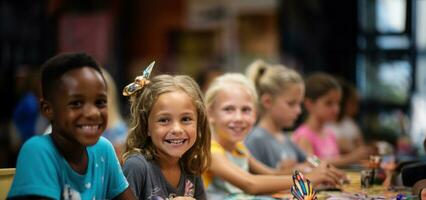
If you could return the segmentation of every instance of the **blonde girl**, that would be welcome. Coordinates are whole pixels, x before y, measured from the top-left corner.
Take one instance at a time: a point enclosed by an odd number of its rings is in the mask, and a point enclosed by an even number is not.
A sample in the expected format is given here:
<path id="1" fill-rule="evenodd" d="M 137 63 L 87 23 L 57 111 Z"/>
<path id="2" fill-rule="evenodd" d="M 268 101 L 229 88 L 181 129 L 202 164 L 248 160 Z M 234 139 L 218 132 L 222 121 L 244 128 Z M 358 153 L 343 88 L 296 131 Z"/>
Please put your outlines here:
<path id="1" fill-rule="evenodd" d="M 246 198 L 251 198 L 244 195 L 257 195 L 277 192 L 283 190 L 289 189 L 293 183 L 291 176 L 285 176 L 279 175 L 281 172 L 268 167 L 264 165 L 251 156 L 248 150 L 243 143 L 244 138 L 254 125 L 256 118 L 256 108 L 257 96 L 254 85 L 242 74 L 231 73 L 222 75 L 215 79 L 209 88 L 206 93 L 206 102 L 209 122 L 213 133 L 213 137 L 211 147 L 212 161 L 208 171 L 202 176 L 206 187 L 207 194 L 209 199 Z M 323 181 L 336 182 L 332 177 L 312 177 L 308 175 L 308 178 L 316 184 Z M 258 196 L 253 198 L 261 198 Z"/>
<path id="2" fill-rule="evenodd" d="M 125 146 L 123 171 L 129 182 L 131 188 L 138 199 L 206 199 L 200 175 L 209 165 L 210 151 L 210 132 L 208 126 L 203 98 L 199 88 L 192 78 L 181 75 L 175 76 L 161 75 L 155 77 L 151 80 L 144 80 L 140 90 L 131 95 L 131 109 L 130 130 Z"/>
<path id="3" fill-rule="evenodd" d="M 287 128 L 291 128 L 301 112 L 301 103 L 303 102 L 305 87 L 303 79 L 297 72 L 282 65 L 271 65 L 261 60 L 257 60 L 250 65 L 247 71 L 247 75 L 255 84 L 260 99 L 259 103 L 260 115 L 258 124 L 253 129 L 246 139 L 245 142 L 253 156 L 264 164 L 270 167 L 275 168 L 286 173 L 290 173 L 296 169 L 307 172 L 312 170 L 312 165 L 305 162 L 307 158 L 303 150 L 299 149 L 297 145 L 284 133 L 283 129 Z M 311 175 L 315 177 L 317 176 L 321 177 L 321 174 L 326 174 L 337 179 L 342 177 L 343 173 L 323 162 L 319 170 L 313 171 Z"/>

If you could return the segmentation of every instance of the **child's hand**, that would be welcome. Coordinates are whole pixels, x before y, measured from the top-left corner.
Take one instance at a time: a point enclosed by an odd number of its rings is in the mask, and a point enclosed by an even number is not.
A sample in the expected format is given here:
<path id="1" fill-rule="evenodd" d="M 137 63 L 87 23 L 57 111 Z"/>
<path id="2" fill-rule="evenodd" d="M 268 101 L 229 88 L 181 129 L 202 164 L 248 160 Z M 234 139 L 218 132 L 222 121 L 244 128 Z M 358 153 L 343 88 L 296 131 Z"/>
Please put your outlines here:
<path id="1" fill-rule="evenodd" d="M 308 179 L 310 180 L 316 185 L 323 183 L 325 183 L 333 185 L 341 185 L 342 181 L 340 180 L 345 179 L 346 179 L 346 176 L 343 171 L 340 170 L 332 166 L 325 162 L 321 162 L 320 167 L 319 165 L 316 169 L 315 167 L 312 172 L 307 175 Z"/>
<path id="2" fill-rule="evenodd" d="M 377 153 L 377 149 L 373 146 L 369 146 L 363 145 L 354 150 L 353 155 L 354 153 L 355 159 L 356 160 L 360 161 L 358 160 L 368 159 L 370 155 L 373 155 Z"/>

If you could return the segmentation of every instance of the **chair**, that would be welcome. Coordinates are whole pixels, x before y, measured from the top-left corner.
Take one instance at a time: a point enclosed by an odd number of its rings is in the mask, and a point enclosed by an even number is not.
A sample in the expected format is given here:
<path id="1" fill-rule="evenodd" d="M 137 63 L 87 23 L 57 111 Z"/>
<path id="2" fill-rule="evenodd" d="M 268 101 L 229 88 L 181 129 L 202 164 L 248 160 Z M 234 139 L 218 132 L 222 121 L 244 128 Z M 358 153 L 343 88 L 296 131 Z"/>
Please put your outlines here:
<path id="1" fill-rule="evenodd" d="M 13 179 L 15 174 L 15 168 L 0 168 L 0 189 L 1 187 L 0 194 L 0 199 L 6 199 L 8 193 L 12 184 Z"/>

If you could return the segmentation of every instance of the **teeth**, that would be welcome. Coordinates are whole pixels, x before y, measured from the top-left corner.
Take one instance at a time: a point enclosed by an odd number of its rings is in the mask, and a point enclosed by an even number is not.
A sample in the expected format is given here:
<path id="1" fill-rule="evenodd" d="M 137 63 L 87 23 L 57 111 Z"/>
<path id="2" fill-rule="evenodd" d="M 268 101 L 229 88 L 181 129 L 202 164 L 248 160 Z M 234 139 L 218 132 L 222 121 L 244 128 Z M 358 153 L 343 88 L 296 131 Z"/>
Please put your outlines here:
<path id="1" fill-rule="evenodd" d="M 166 142 L 173 144 L 181 144 L 186 140 L 184 139 L 168 139 L 170 140 L 166 140 Z"/>
<path id="2" fill-rule="evenodd" d="M 100 125 L 83 125 L 80 127 L 84 130 L 82 131 L 93 132 L 94 132 L 98 130 L 99 126 Z"/>
<path id="3" fill-rule="evenodd" d="M 235 127 L 231 128 L 232 130 L 237 131 L 243 131 L 244 129 L 245 128 L 240 128 Z"/>

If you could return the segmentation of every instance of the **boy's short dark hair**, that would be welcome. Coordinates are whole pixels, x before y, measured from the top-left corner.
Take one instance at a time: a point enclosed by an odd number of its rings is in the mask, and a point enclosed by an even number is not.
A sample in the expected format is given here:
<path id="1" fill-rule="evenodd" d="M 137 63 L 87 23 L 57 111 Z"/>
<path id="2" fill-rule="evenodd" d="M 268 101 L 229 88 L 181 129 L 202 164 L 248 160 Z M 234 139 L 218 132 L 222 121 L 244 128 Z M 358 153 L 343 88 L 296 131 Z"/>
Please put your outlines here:
<path id="1" fill-rule="evenodd" d="M 43 64 L 41 74 L 41 81 L 42 97 L 45 99 L 50 99 L 53 93 L 53 89 L 57 84 L 56 82 L 60 79 L 62 75 L 69 71 L 73 69 L 85 67 L 89 67 L 94 69 L 100 73 L 103 77 L 99 64 L 97 63 L 95 59 L 83 52 L 77 52 L 75 53 L 65 53 L 57 55 L 49 59 Z"/>

